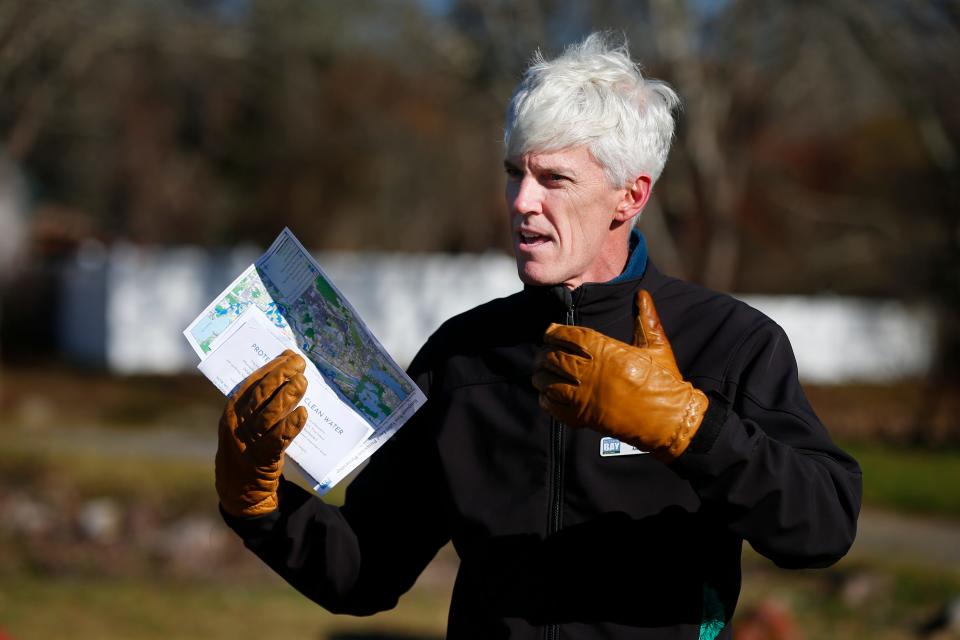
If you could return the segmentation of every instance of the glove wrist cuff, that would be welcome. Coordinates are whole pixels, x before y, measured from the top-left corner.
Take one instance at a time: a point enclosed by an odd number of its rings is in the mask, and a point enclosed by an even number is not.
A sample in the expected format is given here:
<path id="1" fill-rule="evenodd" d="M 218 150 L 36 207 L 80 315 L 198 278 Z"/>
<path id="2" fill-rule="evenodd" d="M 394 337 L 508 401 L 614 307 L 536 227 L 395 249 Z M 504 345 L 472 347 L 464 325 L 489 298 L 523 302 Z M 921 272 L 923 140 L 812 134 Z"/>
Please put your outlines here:
<path id="1" fill-rule="evenodd" d="M 653 453 L 656 458 L 665 463 L 671 462 L 681 455 L 687 448 L 699 430 L 709 406 L 707 396 L 699 390 L 691 386 L 691 394 L 684 408 L 680 423 L 669 445 Z"/>
<path id="2" fill-rule="evenodd" d="M 729 401 L 722 395 L 715 391 L 708 392 L 709 405 L 696 435 L 691 440 L 688 451 L 699 454 L 709 452 L 718 438 L 726 422 L 730 407 Z"/>
<path id="3" fill-rule="evenodd" d="M 275 466 L 271 473 L 264 474 L 256 473 L 254 477 L 245 479 L 227 476 L 217 478 L 216 486 L 221 505 L 226 512 L 237 517 L 246 517 L 264 515 L 278 508 L 278 490 L 281 468 Z"/>

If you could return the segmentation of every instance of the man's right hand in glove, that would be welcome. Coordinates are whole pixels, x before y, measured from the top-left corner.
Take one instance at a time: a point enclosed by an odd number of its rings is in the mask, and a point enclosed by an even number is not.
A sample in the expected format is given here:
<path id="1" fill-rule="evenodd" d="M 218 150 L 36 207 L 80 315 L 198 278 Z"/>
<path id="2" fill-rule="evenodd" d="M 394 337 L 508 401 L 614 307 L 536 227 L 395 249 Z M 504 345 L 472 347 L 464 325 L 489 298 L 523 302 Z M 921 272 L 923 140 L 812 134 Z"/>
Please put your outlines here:
<path id="1" fill-rule="evenodd" d="M 287 349 L 279 356 L 250 375 L 230 396 L 219 424 L 218 448 L 215 461 L 215 483 L 222 508 L 230 515 L 244 517 L 261 515 L 274 511 L 278 506 L 277 491 L 282 470 L 284 450 L 303 427 L 307 419 L 306 407 L 296 408 L 307 388 L 304 359 Z"/>

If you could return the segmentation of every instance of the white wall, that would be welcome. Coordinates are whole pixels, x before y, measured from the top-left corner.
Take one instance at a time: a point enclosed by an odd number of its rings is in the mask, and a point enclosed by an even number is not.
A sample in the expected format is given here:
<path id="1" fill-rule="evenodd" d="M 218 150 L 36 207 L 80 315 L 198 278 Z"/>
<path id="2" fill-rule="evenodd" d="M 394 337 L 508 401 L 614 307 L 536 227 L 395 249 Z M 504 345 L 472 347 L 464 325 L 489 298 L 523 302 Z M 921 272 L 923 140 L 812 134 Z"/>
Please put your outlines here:
<path id="1" fill-rule="evenodd" d="M 909 306 L 895 300 L 876 300 L 834 296 L 813 297 L 799 296 L 738 296 L 779 323 L 788 335 L 796 355 L 801 378 L 806 381 L 827 384 L 850 382 L 890 382 L 898 379 L 922 376 L 930 367 L 935 346 L 936 320 L 930 309 Z"/>
<path id="2" fill-rule="evenodd" d="M 102 362 L 118 373 L 169 373 L 194 369 L 198 360 L 180 333 L 195 316 L 259 254 L 253 247 L 212 254 L 197 248 L 154 249 L 121 244 L 107 251 L 86 248 L 65 276 L 63 342 L 69 353 L 79 359 Z M 399 363 L 407 365 L 421 344 L 445 319 L 495 297 L 507 295 L 521 289 L 512 259 L 504 255 L 378 254 L 315 253 L 320 264 Z M 802 379 L 810 382 L 833 383 L 854 381 L 881 382 L 922 375 L 929 367 L 934 346 L 935 322 L 929 310 L 905 306 L 899 302 L 837 297 L 741 297 L 780 323 L 792 341 Z"/>

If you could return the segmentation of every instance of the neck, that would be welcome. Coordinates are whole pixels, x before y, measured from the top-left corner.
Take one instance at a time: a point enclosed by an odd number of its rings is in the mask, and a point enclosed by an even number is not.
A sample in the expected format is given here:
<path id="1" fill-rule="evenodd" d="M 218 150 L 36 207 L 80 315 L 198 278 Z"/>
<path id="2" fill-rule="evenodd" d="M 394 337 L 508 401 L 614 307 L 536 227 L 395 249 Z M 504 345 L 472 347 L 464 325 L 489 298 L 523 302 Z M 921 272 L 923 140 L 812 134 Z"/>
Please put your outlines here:
<path id="1" fill-rule="evenodd" d="M 622 274 L 629 258 L 631 248 L 629 227 L 625 226 L 611 232 L 600 252 L 586 271 L 582 274 L 563 282 L 563 286 L 571 290 L 575 289 L 583 284 L 588 282 L 599 283 L 607 282 Z"/>

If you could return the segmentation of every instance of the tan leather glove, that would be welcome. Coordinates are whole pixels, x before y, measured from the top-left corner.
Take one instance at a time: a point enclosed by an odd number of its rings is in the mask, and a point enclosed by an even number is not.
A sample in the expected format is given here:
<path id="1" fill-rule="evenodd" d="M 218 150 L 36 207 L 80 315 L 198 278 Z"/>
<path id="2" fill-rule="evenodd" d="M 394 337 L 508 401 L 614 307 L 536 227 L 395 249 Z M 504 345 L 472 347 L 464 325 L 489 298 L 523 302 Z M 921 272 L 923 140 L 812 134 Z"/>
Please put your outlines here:
<path id="1" fill-rule="evenodd" d="M 222 507 L 228 513 L 235 516 L 255 516 L 271 512 L 278 507 L 277 489 L 283 466 L 284 450 L 303 427 L 307 419 L 307 412 L 305 407 L 295 408 L 307 389 L 304 358 L 287 349 L 282 354 L 247 377 L 229 398 L 219 424 L 218 448 L 215 460 L 215 483 Z"/>
<path id="2" fill-rule="evenodd" d="M 664 462 L 672 461 L 684 451 L 700 426 L 708 405 L 707 396 L 683 379 L 649 293 L 641 290 L 637 297 L 639 311 L 632 346 L 588 328 L 553 324 L 546 331 L 544 339 L 545 346 L 539 357 L 532 384 L 540 391 L 540 407 L 570 426 L 590 428 L 638 447 Z"/>

